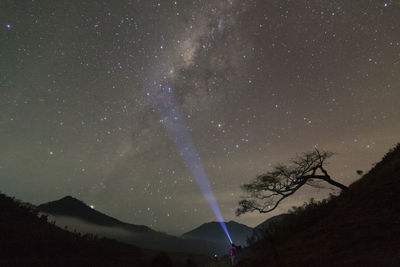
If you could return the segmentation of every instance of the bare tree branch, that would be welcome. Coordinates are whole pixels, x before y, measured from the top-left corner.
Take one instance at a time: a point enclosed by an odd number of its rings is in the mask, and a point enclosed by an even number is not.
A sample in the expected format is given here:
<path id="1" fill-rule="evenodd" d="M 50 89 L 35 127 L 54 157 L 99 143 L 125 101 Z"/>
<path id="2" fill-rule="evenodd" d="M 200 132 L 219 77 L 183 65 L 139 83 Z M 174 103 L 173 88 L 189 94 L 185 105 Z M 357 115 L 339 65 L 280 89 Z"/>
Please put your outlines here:
<path id="1" fill-rule="evenodd" d="M 266 213 L 275 210 L 283 200 L 292 195 L 304 185 L 317 186 L 316 181 L 324 181 L 344 191 L 348 189 L 345 185 L 333 180 L 325 169 L 326 160 L 334 154 L 330 152 L 321 152 L 315 148 L 315 151 L 304 153 L 291 160 L 288 165 L 278 164 L 273 167 L 272 170 L 262 175 L 258 175 L 251 183 L 242 185 L 242 189 L 250 195 L 239 201 L 239 207 L 236 211 L 236 216 L 249 212 L 257 211 L 261 213 Z"/>

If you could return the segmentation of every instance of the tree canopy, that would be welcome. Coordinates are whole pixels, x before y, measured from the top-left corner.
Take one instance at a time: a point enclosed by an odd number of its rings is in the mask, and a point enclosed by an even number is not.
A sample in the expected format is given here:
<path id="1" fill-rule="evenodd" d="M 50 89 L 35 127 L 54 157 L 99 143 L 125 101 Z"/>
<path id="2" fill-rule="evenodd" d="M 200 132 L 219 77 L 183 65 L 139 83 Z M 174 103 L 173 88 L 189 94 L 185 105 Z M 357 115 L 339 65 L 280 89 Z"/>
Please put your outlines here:
<path id="1" fill-rule="evenodd" d="M 325 169 L 326 160 L 332 156 L 333 152 L 321 152 L 316 149 L 313 151 L 304 153 L 291 160 L 288 164 L 278 164 L 273 167 L 271 171 L 256 177 L 251 183 L 242 185 L 241 188 L 250 195 L 239 201 L 239 207 L 236 211 L 236 216 L 249 212 L 257 211 L 261 213 L 266 213 L 275 210 L 282 200 L 292 195 L 304 185 L 310 185 L 315 186 L 314 181 L 324 181 L 345 191 L 348 189 L 345 185 L 333 180 Z"/>

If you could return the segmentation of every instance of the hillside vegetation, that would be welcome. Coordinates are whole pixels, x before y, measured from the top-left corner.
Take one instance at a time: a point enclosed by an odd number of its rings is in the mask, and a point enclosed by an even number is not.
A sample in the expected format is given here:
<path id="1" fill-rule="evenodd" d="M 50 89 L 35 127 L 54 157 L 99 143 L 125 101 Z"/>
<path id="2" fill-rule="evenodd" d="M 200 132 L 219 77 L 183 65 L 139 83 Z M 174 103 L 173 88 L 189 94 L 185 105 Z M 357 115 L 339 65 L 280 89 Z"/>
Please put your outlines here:
<path id="1" fill-rule="evenodd" d="M 128 245 L 108 239 L 98 239 L 91 235 L 83 235 L 76 234 L 63 230 L 52 224 L 47 222 L 46 217 L 39 217 L 34 207 L 20 202 L 3 194 L 0 194 L 0 266 L 108 266 L 147 266 L 143 260 L 141 250 L 134 246 Z"/>
<path id="2" fill-rule="evenodd" d="M 98 211 L 90 207 L 83 202 L 70 196 L 40 205 L 37 208 L 41 214 L 47 215 L 50 221 L 54 221 L 56 225 L 63 229 L 66 229 L 84 234 L 91 234 L 101 237 L 105 237 L 142 248 L 145 255 L 148 250 L 164 251 L 170 255 L 178 253 L 180 255 L 184 254 L 201 256 L 199 257 L 203 258 L 216 253 L 220 254 L 227 253 L 229 246 L 225 236 L 221 228 L 218 223 L 216 228 L 222 235 L 224 242 L 215 242 L 215 240 L 209 240 L 206 238 L 200 239 L 182 238 L 153 230 L 146 226 L 125 223 Z M 242 231 L 234 231 L 236 237 Z M 234 230 L 240 230 L 235 227 Z"/>
<path id="3" fill-rule="evenodd" d="M 59 200 L 46 203 L 38 206 L 37 209 L 42 213 L 47 213 L 55 215 L 75 217 L 79 218 L 89 223 L 92 223 L 97 225 L 113 227 L 118 227 L 134 232 L 149 232 L 152 230 L 148 227 L 143 225 L 137 225 L 125 223 L 118 220 L 112 217 L 106 215 L 94 209 L 90 208 L 83 202 L 70 196 L 67 196 Z"/>
<path id="4" fill-rule="evenodd" d="M 290 214 L 278 223 L 270 225 L 264 234 L 264 239 L 253 244 L 246 252 L 252 254 L 238 266 L 400 266 L 400 143 L 395 148 L 385 155 L 383 159 L 371 170 L 359 180 L 351 185 L 347 191 L 338 196 L 319 202 L 312 201 L 304 206 L 293 209 Z"/>

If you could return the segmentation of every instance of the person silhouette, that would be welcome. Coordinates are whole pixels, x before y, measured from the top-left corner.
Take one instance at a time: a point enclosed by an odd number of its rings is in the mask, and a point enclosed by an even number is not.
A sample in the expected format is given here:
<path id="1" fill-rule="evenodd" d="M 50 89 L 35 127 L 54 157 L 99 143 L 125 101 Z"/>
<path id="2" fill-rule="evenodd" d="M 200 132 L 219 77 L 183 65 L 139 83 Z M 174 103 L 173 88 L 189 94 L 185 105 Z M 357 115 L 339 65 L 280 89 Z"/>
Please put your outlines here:
<path id="1" fill-rule="evenodd" d="M 218 255 L 216 254 L 214 254 L 214 258 L 213 256 L 215 262 L 218 262 Z"/>
<path id="2" fill-rule="evenodd" d="M 235 245 L 236 244 L 232 243 L 230 248 L 229 255 L 231 259 L 232 266 L 234 266 L 236 263 L 237 250 Z"/>

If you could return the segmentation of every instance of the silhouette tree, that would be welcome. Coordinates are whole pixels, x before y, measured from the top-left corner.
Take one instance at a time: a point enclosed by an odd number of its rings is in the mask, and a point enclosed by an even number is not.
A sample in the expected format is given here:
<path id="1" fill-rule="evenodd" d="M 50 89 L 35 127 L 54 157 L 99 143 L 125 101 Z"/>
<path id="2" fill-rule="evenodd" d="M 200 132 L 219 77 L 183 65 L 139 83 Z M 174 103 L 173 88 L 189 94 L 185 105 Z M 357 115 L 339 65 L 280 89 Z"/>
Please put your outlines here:
<path id="1" fill-rule="evenodd" d="M 193 267 L 197 266 L 193 261 L 190 256 L 188 259 L 187 257 L 184 267 Z"/>
<path id="2" fill-rule="evenodd" d="M 239 202 L 239 207 L 236 211 L 236 216 L 249 212 L 257 211 L 261 213 L 265 213 L 270 212 L 277 208 L 280 202 L 292 195 L 304 185 L 319 186 L 316 182 L 320 181 L 324 181 L 344 191 L 348 189 L 345 185 L 332 180 L 325 168 L 326 160 L 334 154 L 330 152 L 319 152 L 316 148 L 314 151 L 305 153 L 293 159 L 287 165 L 279 164 L 273 167 L 273 169 L 265 174 L 257 176 L 251 183 L 240 186 L 246 192 L 250 194 Z"/>

